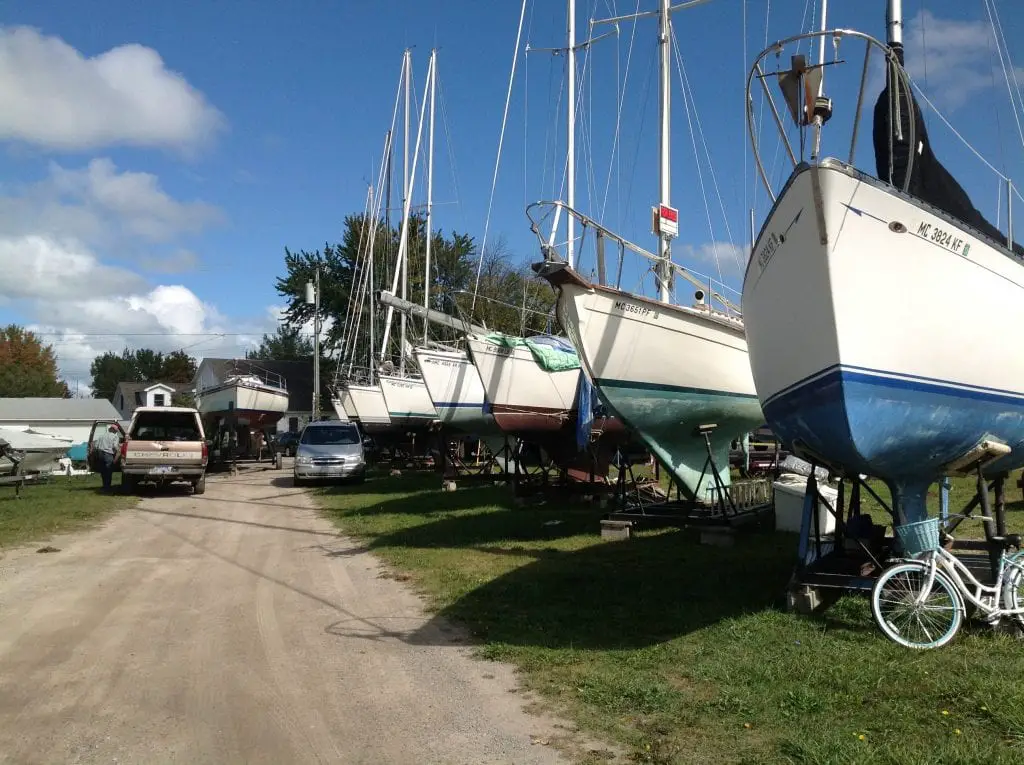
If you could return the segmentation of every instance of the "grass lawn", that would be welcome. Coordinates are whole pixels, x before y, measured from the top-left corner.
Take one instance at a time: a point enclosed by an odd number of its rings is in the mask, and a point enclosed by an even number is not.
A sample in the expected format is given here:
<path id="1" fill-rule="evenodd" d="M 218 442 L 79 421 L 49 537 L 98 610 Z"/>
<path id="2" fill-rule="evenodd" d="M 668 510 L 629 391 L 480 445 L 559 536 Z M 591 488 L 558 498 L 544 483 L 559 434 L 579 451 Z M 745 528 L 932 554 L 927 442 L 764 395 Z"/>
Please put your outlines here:
<path id="1" fill-rule="evenodd" d="M 318 502 L 338 525 L 413 579 L 439 615 L 468 626 L 485 656 L 520 666 L 524 684 L 591 732 L 621 743 L 638 763 L 922 763 L 1024 763 L 1024 645 L 1009 637 L 964 628 L 950 646 L 930 653 L 911 652 L 886 640 L 872 623 L 867 599 L 847 596 L 819 617 L 784 613 L 782 596 L 795 560 L 797 535 L 765 534 L 741 538 L 733 548 L 702 546 L 693 531 L 645 531 L 622 543 L 599 538 L 599 511 L 552 505 L 512 509 L 508 489 L 488 487 L 440 493 L 437 477 L 408 474 L 400 478 L 374 477 L 363 486 L 318 489 Z M 1015 501 L 1009 514 L 1011 529 L 1024 530 L 1024 502 Z M 958 536 L 981 535 L 981 523 L 962 524 Z M 971 494 L 967 481 L 957 483 L 953 505 Z M 1009 499 L 1020 500 L 1015 474 L 1007 486 Z"/>
<path id="2" fill-rule="evenodd" d="M 85 476 L 54 476 L 45 484 L 26 483 L 22 489 L 20 499 L 16 498 L 14 487 L 0 485 L 0 548 L 42 541 L 54 534 L 82 528 L 103 519 L 115 511 L 135 505 L 137 498 L 116 493 L 118 479 L 115 475 L 115 494 L 100 493 L 101 479 L 98 474 Z"/>

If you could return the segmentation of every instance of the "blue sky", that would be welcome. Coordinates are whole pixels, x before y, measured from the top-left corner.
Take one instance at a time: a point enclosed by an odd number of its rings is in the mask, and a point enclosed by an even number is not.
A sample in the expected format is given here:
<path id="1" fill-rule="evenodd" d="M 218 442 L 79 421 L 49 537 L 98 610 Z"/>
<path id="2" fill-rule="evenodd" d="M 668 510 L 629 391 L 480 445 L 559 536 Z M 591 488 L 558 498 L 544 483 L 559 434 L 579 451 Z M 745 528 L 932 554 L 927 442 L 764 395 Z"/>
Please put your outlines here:
<path id="1" fill-rule="evenodd" d="M 337 238 L 345 214 L 361 211 L 389 122 L 404 48 L 413 47 L 414 98 L 421 99 L 429 49 L 436 45 L 443 111 L 439 107 L 435 156 L 435 221 L 482 237 L 520 9 L 519 1 L 338 2 L 191 1 L 166 4 L 89 0 L 64 4 L 7 3 L 0 17 L 0 319 L 32 325 L 55 344 L 64 373 L 87 384 L 89 360 L 107 348 L 188 346 L 197 356 L 239 353 L 273 325 L 279 299 L 272 285 L 283 269 L 283 247 L 313 249 Z M 710 243 L 718 242 L 723 278 L 738 288 L 738 259 L 746 256 L 752 177 L 744 121 L 743 79 L 765 38 L 765 2 L 746 0 L 747 40 L 744 50 L 742 0 L 715 0 L 675 15 L 675 27 L 702 132 L 691 139 L 678 72 L 673 73 L 673 202 L 682 212 L 676 259 L 718 275 Z M 649 229 L 649 207 L 657 201 L 657 114 L 654 60 L 656 20 L 649 18 L 630 23 L 579 60 L 578 206 L 649 249 L 656 246 Z M 993 53 L 987 47 L 988 20 L 982 2 L 905 2 L 911 70 L 958 128 L 1002 171 L 1019 173 L 1024 155 L 1002 80 L 992 77 Z M 560 194 L 558 160 L 564 162 L 564 58 L 520 51 L 488 241 L 503 236 L 517 259 L 535 259 L 537 251 L 523 211 L 525 202 Z M 937 149 L 986 213 L 994 217 L 995 185 L 977 162 L 929 123 Z M 531 0 L 521 45 L 558 46 L 565 42 L 565 4 Z M 833 4 L 832 23 L 884 36 L 884 1 Z M 767 28 L 771 39 L 797 32 L 811 18 L 804 2 L 775 0 Z M 708 146 L 725 216 L 703 165 L 710 196 L 710 227 L 694 163 L 693 139 Z M 633 12 L 638 3 L 578 0 L 578 38 L 585 39 L 588 18 Z M 1024 28 L 1024 10 L 1006 0 L 996 3 L 1015 64 L 1023 53 L 1013 47 Z M 617 157 L 609 167 L 620 83 L 629 57 Z M 624 286 L 636 287 L 640 271 L 631 270 Z"/>

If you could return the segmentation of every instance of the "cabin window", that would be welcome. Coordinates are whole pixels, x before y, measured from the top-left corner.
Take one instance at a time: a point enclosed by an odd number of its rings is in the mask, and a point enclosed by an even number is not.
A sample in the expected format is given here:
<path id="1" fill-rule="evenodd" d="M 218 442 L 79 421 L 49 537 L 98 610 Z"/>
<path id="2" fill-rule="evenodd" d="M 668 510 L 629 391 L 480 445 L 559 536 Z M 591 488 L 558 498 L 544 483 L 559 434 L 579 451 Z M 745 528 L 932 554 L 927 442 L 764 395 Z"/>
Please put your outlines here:
<path id="1" fill-rule="evenodd" d="M 165 406 L 165 394 L 154 394 L 154 406 Z"/>

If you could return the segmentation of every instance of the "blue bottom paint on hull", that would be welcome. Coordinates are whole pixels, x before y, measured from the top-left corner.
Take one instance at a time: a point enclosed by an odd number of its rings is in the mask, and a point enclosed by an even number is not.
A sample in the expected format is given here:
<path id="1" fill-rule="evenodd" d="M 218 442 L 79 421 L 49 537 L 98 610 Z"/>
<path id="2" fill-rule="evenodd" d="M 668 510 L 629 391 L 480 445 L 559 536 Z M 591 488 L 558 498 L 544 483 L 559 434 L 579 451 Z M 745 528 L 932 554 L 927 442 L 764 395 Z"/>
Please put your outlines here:
<path id="1" fill-rule="evenodd" d="M 1024 466 L 1024 399 L 1007 392 L 964 387 L 938 380 L 884 376 L 873 370 L 843 367 L 831 369 L 768 400 L 763 407 L 768 423 L 785 443 L 801 442 L 835 467 L 883 479 L 893 492 L 895 503 L 903 521 L 912 522 L 927 518 L 926 501 L 928 487 L 942 476 L 944 466 L 968 452 L 982 439 L 991 438 L 1010 445 L 1012 452 L 985 469 L 990 475 Z"/>
<path id="2" fill-rule="evenodd" d="M 627 427 L 639 436 L 658 461 L 673 474 L 685 497 L 710 502 L 714 497 L 707 490 L 715 485 L 710 471 L 701 480 L 701 474 L 707 459 L 707 450 L 703 437 L 693 435 L 697 425 L 714 423 L 718 426 L 712 434 L 712 448 L 723 485 L 730 485 L 729 452 L 731 443 L 764 423 L 764 417 L 757 397 L 656 385 L 644 385 L 633 381 L 598 379 L 597 385 L 602 398 Z"/>

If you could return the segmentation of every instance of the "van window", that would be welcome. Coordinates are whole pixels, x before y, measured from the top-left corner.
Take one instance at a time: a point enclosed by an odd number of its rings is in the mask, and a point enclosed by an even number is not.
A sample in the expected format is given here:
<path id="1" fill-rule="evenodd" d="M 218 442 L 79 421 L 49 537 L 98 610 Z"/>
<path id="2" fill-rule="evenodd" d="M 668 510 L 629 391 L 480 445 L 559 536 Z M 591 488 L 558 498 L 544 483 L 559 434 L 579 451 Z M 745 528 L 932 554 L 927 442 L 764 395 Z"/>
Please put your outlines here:
<path id="1" fill-rule="evenodd" d="M 314 445 L 351 445 L 360 443 L 359 433 L 356 427 L 350 423 L 345 425 L 317 426 L 306 426 L 299 443 Z"/>
<path id="2" fill-rule="evenodd" d="M 138 412 L 130 434 L 130 438 L 169 441 L 195 441 L 202 440 L 197 417 L 193 412 Z"/>

